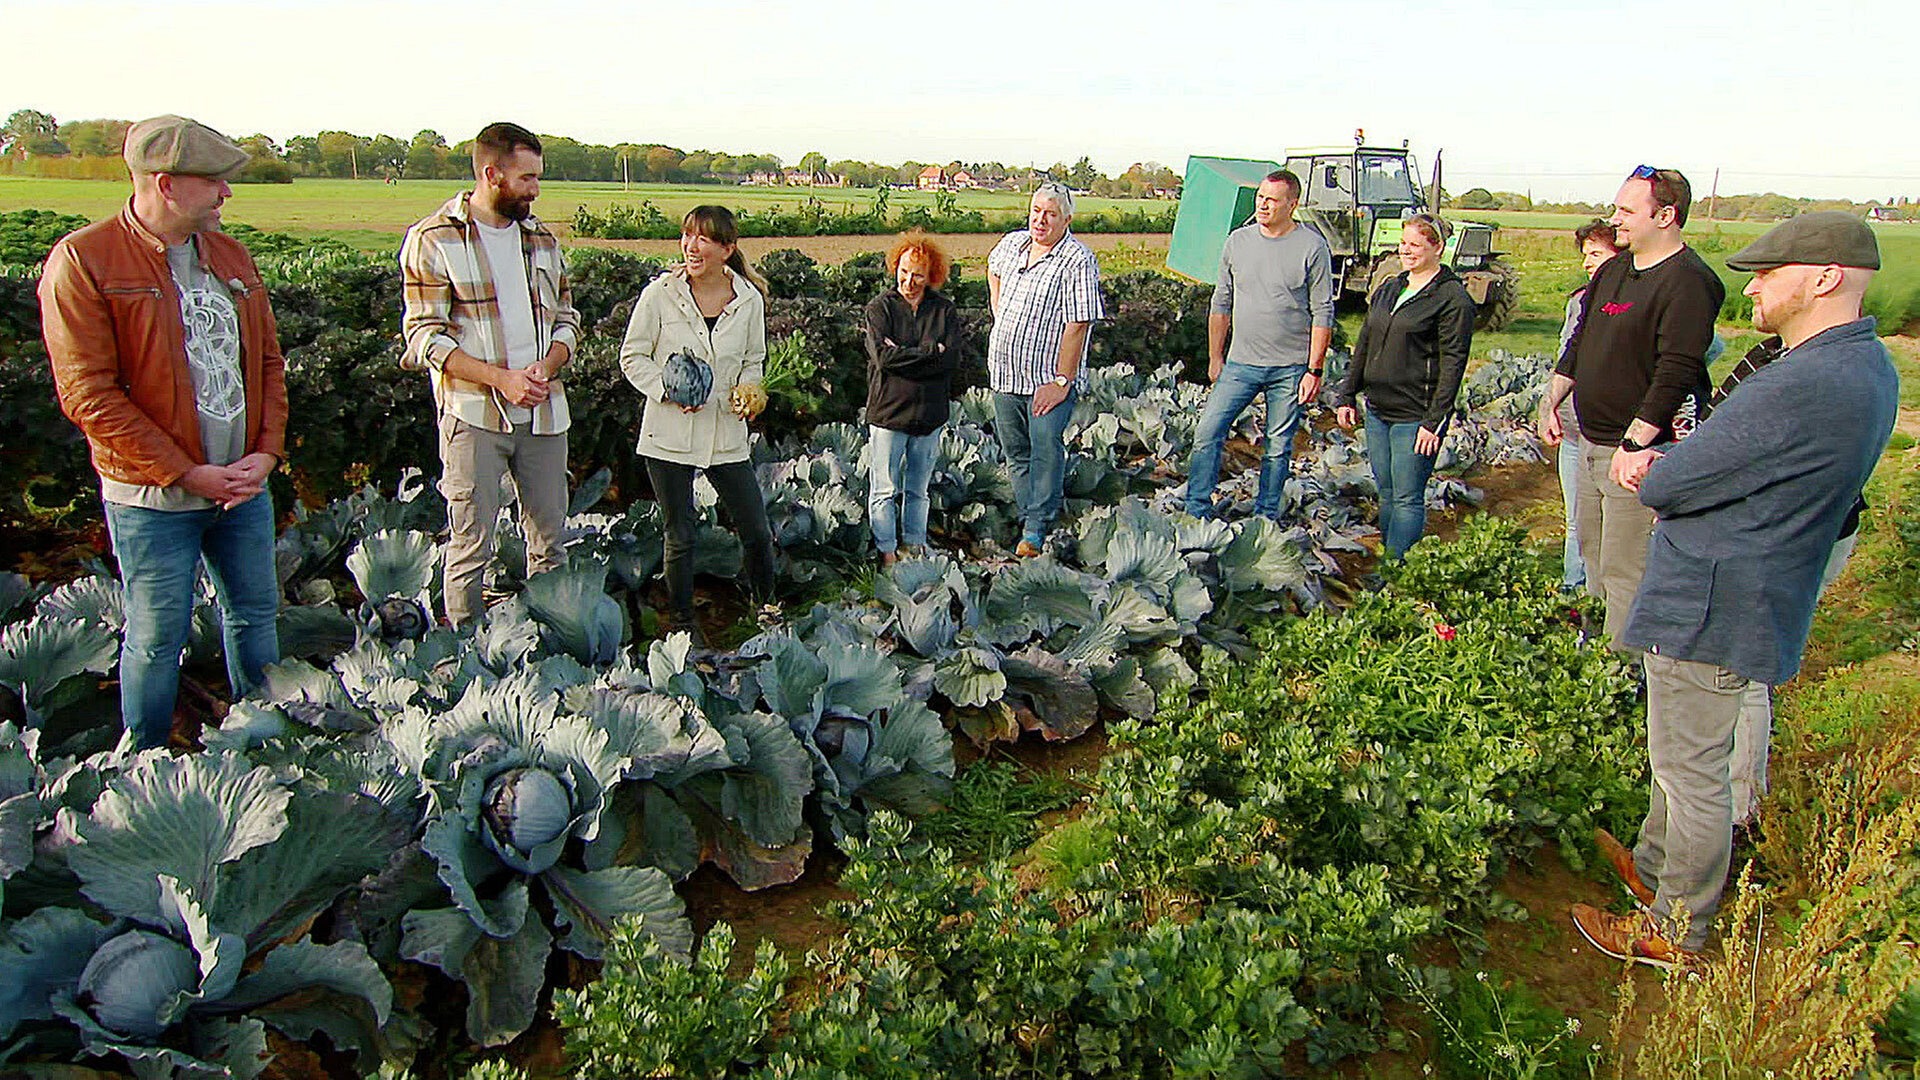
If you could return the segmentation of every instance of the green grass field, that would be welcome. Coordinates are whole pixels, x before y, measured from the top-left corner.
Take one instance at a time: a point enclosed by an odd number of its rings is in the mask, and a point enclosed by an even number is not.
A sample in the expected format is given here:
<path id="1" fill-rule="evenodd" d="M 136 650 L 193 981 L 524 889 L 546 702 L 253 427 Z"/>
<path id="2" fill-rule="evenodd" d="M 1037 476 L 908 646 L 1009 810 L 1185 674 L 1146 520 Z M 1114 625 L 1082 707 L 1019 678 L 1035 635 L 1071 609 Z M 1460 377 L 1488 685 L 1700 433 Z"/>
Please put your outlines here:
<path id="1" fill-rule="evenodd" d="M 1468 212 L 1457 213 L 1461 218 L 1491 222 L 1502 227 L 1498 244 L 1520 271 L 1523 284 L 1520 309 L 1513 325 L 1501 333 L 1477 336 L 1474 351 L 1498 346 L 1518 352 L 1539 351 L 1531 343 L 1553 344 L 1541 335 L 1558 330 L 1566 294 L 1580 283 L 1580 270 L 1571 240 L 1572 230 L 1587 219 L 1579 216 L 1520 212 Z M 1874 224 L 1883 263 L 1867 295 L 1866 310 L 1880 320 L 1883 334 L 1911 332 L 1920 321 L 1920 224 Z M 1774 226 L 1770 222 L 1694 220 L 1686 230 L 1689 242 L 1721 276 L 1731 298 L 1739 296 L 1751 276 L 1727 269 L 1725 259 Z M 1746 323 L 1751 305 L 1739 301 L 1723 315 L 1723 334 Z"/>
<path id="2" fill-rule="evenodd" d="M 1449 210 L 1447 217 L 1494 224 L 1504 229 L 1571 231 L 1591 218 L 1584 215 L 1518 211 Z M 1768 231 L 1776 222 L 1735 220 L 1706 221 L 1701 204 L 1695 203 L 1695 213 L 1685 231 L 1694 240 L 1717 231 L 1729 237 L 1751 238 Z M 1877 223 L 1872 226 L 1881 238 L 1908 236 L 1920 238 L 1920 223 Z"/>
<path id="3" fill-rule="evenodd" d="M 226 210 L 226 219 L 269 231 L 327 235 L 370 251 L 389 251 L 408 226 L 469 185 L 457 180 L 402 181 L 303 179 L 288 185 L 237 185 Z M 565 224 L 581 204 L 600 212 L 613 205 L 651 200 L 672 218 L 699 204 L 719 202 L 737 210 L 798 206 L 813 196 L 831 209 L 869 207 L 875 194 L 871 189 L 635 184 L 629 190 L 616 183 L 545 182 L 535 211 L 550 223 Z M 87 216 L 95 220 L 115 214 L 129 196 L 126 183 L 0 176 L 0 211 L 33 208 Z M 957 208 L 992 213 L 1022 213 L 1027 200 L 1020 192 L 955 192 Z M 1169 207 L 1166 201 L 1089 198 L 1077 199 L 1079 213 Z M 888 195 L 892 209 L 935 205 L 932 193 L 893 190 Z"/>

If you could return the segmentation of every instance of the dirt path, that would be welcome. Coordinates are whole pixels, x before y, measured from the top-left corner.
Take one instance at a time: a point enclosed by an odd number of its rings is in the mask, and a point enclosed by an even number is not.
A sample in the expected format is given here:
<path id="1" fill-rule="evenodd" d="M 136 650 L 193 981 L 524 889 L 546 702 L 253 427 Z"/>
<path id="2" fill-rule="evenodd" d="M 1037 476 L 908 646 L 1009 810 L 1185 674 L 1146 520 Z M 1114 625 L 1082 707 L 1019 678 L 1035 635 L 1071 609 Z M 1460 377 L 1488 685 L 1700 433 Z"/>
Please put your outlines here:
<path id="1" fill-rule="evenodd" d="M 1534 543 L 1558 541 L 1563 534 L 1564 524 L 1558 475 L 1551 461 L 1484 467 L 1465 477 L 1466 481 L 1483 492 L 1484 498 L 1479 507 L 1464 504 L 1429 514 L 1428 535 L 1442 541 L 1456 539 L 1461 523 L 1471 514 L 1488 513 L 1515 521 L 1525 527 Z"/>

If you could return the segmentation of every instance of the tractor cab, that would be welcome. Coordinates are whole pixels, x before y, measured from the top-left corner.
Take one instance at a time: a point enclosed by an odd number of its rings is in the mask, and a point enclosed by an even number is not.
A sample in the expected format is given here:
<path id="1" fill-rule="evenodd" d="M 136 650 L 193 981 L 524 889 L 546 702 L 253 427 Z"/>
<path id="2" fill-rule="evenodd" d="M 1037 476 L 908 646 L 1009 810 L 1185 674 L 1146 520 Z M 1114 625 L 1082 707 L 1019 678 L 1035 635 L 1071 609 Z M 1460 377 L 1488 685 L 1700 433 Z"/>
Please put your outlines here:
<path id="1" fill-rule="evenodd" d="M 1428 203 L 1416 179 L 1415 165 L 1407 149 L 1360 147 L 1290 149 L 1284 166 L 1302 180 L 1302 196 L 1296 217 L 1312 225 L 1327 239 L 1340 289 L 1366 293 L 1371 283 L 1370 269 L 1379 255 L 1392 253 L 1397 247 L 1402 219 L 1425 208 Z"/>
<path id="2" fill-rule="evenodd" d="M 1379 282 L 1399 271 L 1397 251 L 1404 219 L 1432 206 L 1412 156 L 1405 147 L 1356 146 L 1295 148 L 1285 154 L 1284 167 L 1301 179 L 1302 192 L 1295 218 L 1321 234 L 1328 243 L 1338 296 L 1366 297 Z M 1191 157 L 1168 258 L 1169 268 L 1200 280 L 1212 282 L 1227 233 L 1250 218 L 1253 187 L 1277 165 L 1269 160 Z M 1456 221 L 1442 260 L 1461 275 L 1480 310 L 1480 326 L 1495 329 L 1510 319 L 1517 295 L 1514 273 L 1494 249 L 1495 227 L 1486 224 Z"/>

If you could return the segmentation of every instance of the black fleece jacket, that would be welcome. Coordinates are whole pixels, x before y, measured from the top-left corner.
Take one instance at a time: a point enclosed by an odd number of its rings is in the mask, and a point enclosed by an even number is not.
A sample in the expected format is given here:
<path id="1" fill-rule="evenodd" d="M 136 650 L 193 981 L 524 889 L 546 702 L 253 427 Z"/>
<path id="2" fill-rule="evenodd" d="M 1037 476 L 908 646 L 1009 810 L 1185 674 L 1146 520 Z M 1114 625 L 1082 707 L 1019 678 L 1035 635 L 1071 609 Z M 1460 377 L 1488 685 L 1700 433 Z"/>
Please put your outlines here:
<path id="1" fill-rule="evenodd" d="M 1468 357 L 1476 313 L 1475 305 L 1460 277 L 1443 265 L 1434 279 L 1396 310 L 1393 306 L 1410 279 L 1404 271 L 1383 284 L 1369 297 L 1367 317 L 1337 397 L 1339 405 L 1353 406 L 1358 393 L 1365 391 L 1369 410 L 1391 424 L 1415 422 L 1442 436 L 1454 409 Z"/>
<path id="2" fill-rule="evenodd" d="M 918 436 L 932 433 L 945 423 L 949 415 L 952 380 L 961 357 L 962 329 L 955 304 L 938 290 L 927 289 L 916 312 L 895 289 L 874 298 L 865 308 L 866 344 L 869 360 L 869 388 L 866 419 L 871 425 Z"/>

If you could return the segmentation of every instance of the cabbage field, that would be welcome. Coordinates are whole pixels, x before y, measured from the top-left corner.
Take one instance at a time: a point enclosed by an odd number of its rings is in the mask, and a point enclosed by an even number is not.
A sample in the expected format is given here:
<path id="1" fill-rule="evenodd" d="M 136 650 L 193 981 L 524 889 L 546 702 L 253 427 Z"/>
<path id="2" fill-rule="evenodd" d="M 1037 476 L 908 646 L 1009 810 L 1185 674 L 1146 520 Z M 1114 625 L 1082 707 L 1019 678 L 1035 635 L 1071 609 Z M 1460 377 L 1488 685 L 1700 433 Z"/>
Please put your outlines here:
<path id="1" fill-rule="evenodd" d="M 1177 509 L 1205 389 L 1190 376 L 1205 330 L 1205 291 L 1150 274 L 1111 277 L 1089 385 L 1070 424 L 1066 518 L 1042 558 L 1016 561 L 1012 487 L 975 369 L 942 440 L 931 485 L 933 548 L 881 569 L 868 548 L 857 307 L 886 281 L 871 259 L 824 267 L 792 251 L 769 255 L 772 404 L 753 449 L 778 553 L 781 619 L 730 622 L 742 552 L 702 482 L 698 559 L 716 650 L 656 632 L 662 522 L 631 468 L 638 409 L 612 356 L 632 300 L 658 266 L 617 252 L 576 253 L 577 298 L 592 332 L 569 376 L 579 408 L 565 567 L 531 577 L 513 515 L 503 514 L 490 580 L 505 598 L 461 632 L 435 625 L 445 504 L 420 467 L 434 463 L 425 379 L 398 371 L 392 263 L 256 233 L 284 331 L 296 442 L 277 484 L 281 662 L 247 699 L 220 699 L 221 639 L 209 597 L 195 614 L 178 751 L 134 752 L 116 739 L 120 587 L 84 541 L 91 475 L 46 392 L 28 266 L 0 277 L 0 422 L 45 436 L 1 451 L 0 534 L 39 574 L 0 574 L 0 1064 L 28 1075 L 240 1076 L 1219 1077 L 1318 1075 L 1356 1057 L 1406 1047 L 1406 1002 L 1469 999 L 1460 971 L 1493 925 L 1525 917 L 1501 881 L 1544 846 L 1581 868 L 1595 824 L 1629 835 L 1645 808 L 1642 710 L 1626 662 L 1588 637 L 1598 607 L 1557 593 L 1557 563 L 1514 525 L 1475 515 L 1452 542 L 1425 541 L 1377 592 L 1354 586 L 1375 541 L 1372 483 L 1360 437 L 1310 424 L 1279 523 L 1250 516 L 1255 469 L 1222 480 L 1223 521 L 1194 520 Z M 1541 459 L 1528 428 L 1547 360 L 1498 352 L 1470 373 L 1428 497 L 1433 507 L 1471 506 L 1477 469 Z M 982 800 L 1010 749 L 1102 737 L 1111 744 L 1096 773 L 1047 804 L 1064 811 L 1010 845 L 970 845 L 954 811 Z M 749 897 L 774 897 L 804 879 L 837 881 L 828 942 L 804 957 L 736 937 L 690 884 L 720 878 Z M 1590 1075 L 1604 1060 L 1581 1039 L 1538 1039 L 1539 1075 Z M 978 281 L 951 290 L 974 327 L 983 326 Z M 1257 414 L 1238 430 L 1243 462 L 1257 455 Z"/>

